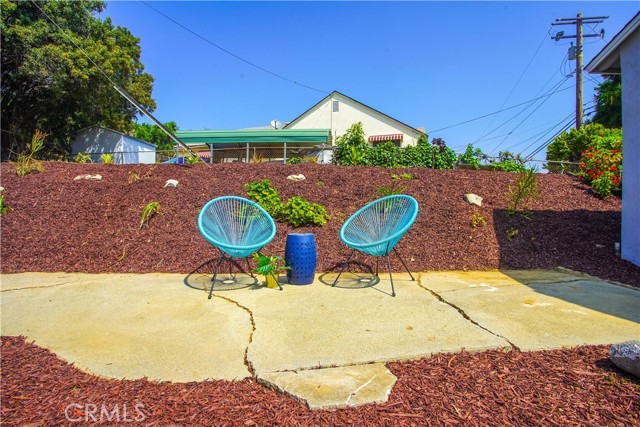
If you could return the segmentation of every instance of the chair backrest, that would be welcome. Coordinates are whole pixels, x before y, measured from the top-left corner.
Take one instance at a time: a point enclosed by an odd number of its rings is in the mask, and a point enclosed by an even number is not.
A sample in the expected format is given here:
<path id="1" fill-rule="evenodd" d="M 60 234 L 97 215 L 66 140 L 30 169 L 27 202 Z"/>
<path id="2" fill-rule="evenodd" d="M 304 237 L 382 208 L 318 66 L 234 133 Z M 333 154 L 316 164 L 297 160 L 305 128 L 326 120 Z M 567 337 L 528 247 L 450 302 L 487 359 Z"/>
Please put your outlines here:
<path id="1" fill-rule="evenodd" d="M 210 243 L 229 255 L 238 258 L 244 258 L 259 250 L 272 241 L 275 236 L 276 230 L 275 223 L 269 214 L 261 207 L 252 201 L 237 196 L 227 196 L 210 200 L 202 209 L 198 218 L 198 228 L 203 237 Z"/>
<path id="2" fill-rule="evenodd" d="M 413 224 L 418 214 L 418 203 L 413 197 L 406 195 L 393 195 L 376 200 L 361 208 L 348 219 L 343 225 L 340 232 L 340 238 L 348 246 L 374 256 L 387 256 L 393 248 Z"/>

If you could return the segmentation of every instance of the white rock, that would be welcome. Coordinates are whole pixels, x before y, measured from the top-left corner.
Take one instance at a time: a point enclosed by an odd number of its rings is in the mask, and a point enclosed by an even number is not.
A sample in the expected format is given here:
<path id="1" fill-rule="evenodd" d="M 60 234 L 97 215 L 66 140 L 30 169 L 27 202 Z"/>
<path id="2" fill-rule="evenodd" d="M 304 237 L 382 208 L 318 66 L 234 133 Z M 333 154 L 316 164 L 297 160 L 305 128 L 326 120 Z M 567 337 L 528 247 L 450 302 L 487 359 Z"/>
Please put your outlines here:
<path id="1" fill-rule="evenodd" d="M 640 378 L 640 341 L 636 340 L 634 341 L 628 341 L 612 345 L 609 351 L 609 358 L 617 367 L 635 376 Z"/>
<path id="2" fill-rule="evenodd" d="M 464 195 L 465 200 L 469 203 L 474 205 L 481 206 L 483 198 L 475 194 L 470 193 Z"/>
<path id="3" fill-rule="evenodd" d="M 177 187 L 178 183 L 178 180 L 172 179 L 168 179 L 170 180 L 167 180 L 163 188 L 167 188 L 168 187 L 173 188 Z"/>
<path id="4" fill-rule="evenodd" d="M 294 181 L 301 181 L 306 179 L 306 178 L 303 174 L 299 174 L 297 175 L 290 175 L 286 178 L 289 180 Z"/>
<path id="5" fill-rule="evenodd" d="M 4 187 L 0 186 L 0 193 L 4 191 L 5 190 Z"/>
<path id="6" fill-rule="evenodd" d="M 79 175 L 74 178 L 74 180 L 79 180 L 83 179 L 92 180 L 102 180 L 102 176 L 98 174 L 94 175 L 84 174 L 86 175 Z"/>

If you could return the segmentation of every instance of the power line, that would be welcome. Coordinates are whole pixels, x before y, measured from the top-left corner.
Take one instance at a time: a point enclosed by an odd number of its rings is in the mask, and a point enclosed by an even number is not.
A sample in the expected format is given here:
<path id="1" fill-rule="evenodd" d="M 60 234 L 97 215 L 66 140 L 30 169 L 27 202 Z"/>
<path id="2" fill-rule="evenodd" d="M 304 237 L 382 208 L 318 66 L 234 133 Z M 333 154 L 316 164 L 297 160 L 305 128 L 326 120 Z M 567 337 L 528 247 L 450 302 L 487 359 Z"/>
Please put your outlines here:
<path id="1" fill-rule="evenodd" d="M 438 129 L 426 131 L 430 134 L 438 132 L 444 130 L 459 126 L 475 121 L 497 114 L 519 107 L 523 105 L 532 103 L 538 100 L 555 94 L 556 93 L 571 89 L 571 87 L 567 87 L 567 88 L 559 90 L 555 92 L 548 95 L 544 95 L 509 107 L 490 113 L 471 119 Z"/>
<path id="2" fill-rule="evenodd" d="M 505 99 L 500 106 L 499 109 L 502 109 L 513 93 L 522 79 L 528 69 L 537 55 L 551 31 L 551 25 L 548 31 L 543 37 L 540 43 L 532 56 L 527 64 L 509 93 Z M 484 132 L 487 128 L 491 126 L 495 117 L 494 116 L 490 122 L 487 125 L 483 131 Z"/>
<path id="3" fill-rule="evenodd" d="M 549 98 L 550 97 L 547 97 L 538 104 L 533 110 L 512 129 L 494 149 L 493 151 L 495 151 L 508 139 L 511 134 L 537 111 Z M 568 80 L 566 79 L 565 79 L 558 88 L 561 87 L 562 84 Z"/>
<path id="4" fill-rule="evenodd" d="M 535 103 L 531 103 L 516 114 L 505 121 L 490 131 L 481 136 L 481 137 L 473 142 L 473 144 L 477 143 L 481 139 L 491 134 L 504 126 L 508 125 L 512 121 L 529 109 Z M 567 79 L 565 78 L 557 83 L 551 88 L 543 95 L 536 100 L 547 99 L 554 94 L 564 90 L 571 89 L 569 88 L 563 89 L 559 89 L 561 86 Z"/>
<path id="5" fill-rule="evenodd" d="M 329 94 L 329 92 L 312 87 L 298 82 L 271 71 L 250 61 L 245 59 L 238 55 L 230 51 L 199 34 L 155 8 L 145 1 L 140 1 L 145 5 L 176 25 L 200 39 L 206 43 L 241 61 L 255 68 L 282 80 L 301 87 L 325 94 Z"/>

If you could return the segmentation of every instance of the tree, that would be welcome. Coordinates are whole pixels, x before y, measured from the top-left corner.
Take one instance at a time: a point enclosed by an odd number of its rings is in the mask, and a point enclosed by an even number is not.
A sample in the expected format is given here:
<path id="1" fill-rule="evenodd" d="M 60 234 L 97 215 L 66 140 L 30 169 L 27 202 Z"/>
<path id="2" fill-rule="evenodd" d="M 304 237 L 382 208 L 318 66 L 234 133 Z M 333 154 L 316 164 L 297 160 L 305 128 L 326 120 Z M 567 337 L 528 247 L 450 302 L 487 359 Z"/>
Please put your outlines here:
<path id="1" fill-rule="evenodd" d="M 151 111 L 156 107 L 151 96 L 153 77 L 145 72 L 140 59 L 139 39 L 133 36 L 126 28 L 114 27 L 110 19 L 101 20 L 94 16 L 105 8 L 105 2 L 97 0 L 71 1 L 40 1 L 35 4 L 31 2 L 1 0 L 1 70 L 2 86 L 1 93 L 2 159 L 14 158 L 24 150 L 35 130 L 39 129 L 49 134 L 43 151 L 46 157 L 66 156 L 69 151 L 69 142 L 73 133 L 85 127 L 97 124 L 125 132 L 131 131 L 138 111 L 113 89 L 110 79 L 131 94 L 138 102 Z M 109 79 L 86 57 L 83 51 L 104 70 Z M 62 31 L 47 18 L 45 14 L 55 21 Z"/>
<path id="2" fill-rule="evenodd" d="M 133 137 L 155 144 L 158 150 L 162 150 L 164 151 L 173 149 L 174 143 L 170 137 L 155 124 L 141 123 L 143 124 L 133 123 Z M 175 134 L 178 129 L 177 123 L 171 121 L 163 124 L 165 127 Z"/>
<path id="3" fill-rule="evenodd" d="M 605 76 L 605 80 L 596 87 L 596 93 L 595 97 L 596 103 L 596 113 L 591 122 L 600 124 L 607 128 L 622 128 L 622 114 L 621 97 L 622 87 L 620 75 Z"/>

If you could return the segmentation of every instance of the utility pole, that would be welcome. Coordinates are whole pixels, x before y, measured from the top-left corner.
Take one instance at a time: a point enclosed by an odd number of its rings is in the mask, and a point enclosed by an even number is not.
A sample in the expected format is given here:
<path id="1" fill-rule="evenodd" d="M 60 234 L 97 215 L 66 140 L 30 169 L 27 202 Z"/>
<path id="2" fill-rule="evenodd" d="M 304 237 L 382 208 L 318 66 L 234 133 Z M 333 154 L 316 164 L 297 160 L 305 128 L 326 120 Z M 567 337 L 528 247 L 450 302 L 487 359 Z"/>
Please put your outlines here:
<path id="1" fill-rule="evenodd" d="M 587 17 L 583 17 L 580 12 L 576 18 L 563 18 L 557 19 L 551 26 L 560 25 L 576 25 L 576 34 L 565 36 L 564 31 L 560 31 L 550 38 L 557 40 L 568 38 L 576 38 L 575 54 L 572 52 L 573 46 L 569 49 L 569 59 L 576 59 L 576 129 L 580 128 L 582 124 L 583 114 L 583 80 L 582 76 L 583 66 L 583 54 L 582 49 L 583 41 L 583 37 L 604 37 L 604 29 L 599 33 L 583 34 L 582 24 L 598 24 L 603 22 L 609 16 Z"/>

